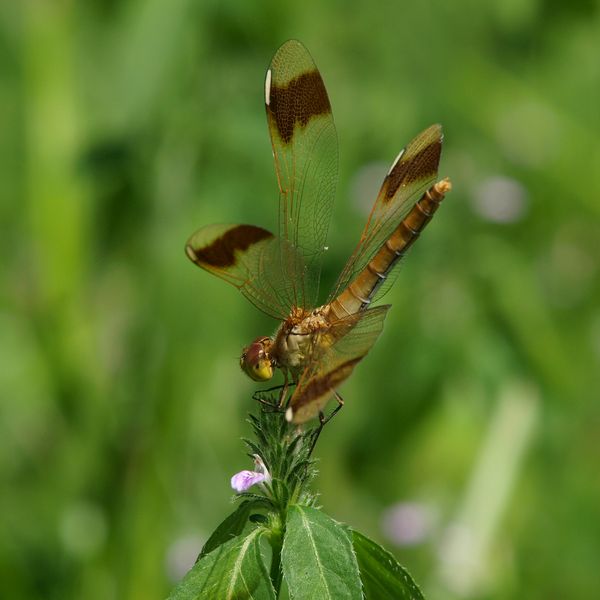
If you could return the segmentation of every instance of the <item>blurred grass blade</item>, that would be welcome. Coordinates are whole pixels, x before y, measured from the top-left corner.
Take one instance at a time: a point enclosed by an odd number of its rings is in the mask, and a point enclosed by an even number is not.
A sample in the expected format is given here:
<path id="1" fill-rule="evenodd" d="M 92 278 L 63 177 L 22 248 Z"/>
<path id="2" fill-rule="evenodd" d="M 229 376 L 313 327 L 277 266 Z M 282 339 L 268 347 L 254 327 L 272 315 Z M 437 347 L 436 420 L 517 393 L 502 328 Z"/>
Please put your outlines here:
<path id="1" fill-rule="evenodd" d="M 354 599 L 359 600 L 363 598 L 357 562 L 348 536 L 344 527 L 317 509 L 304 506 L 294 506 L 289 509 L 282 554 L 283 573 L 288 586 L 291 600 L 335 600 Z"/>
<path id="2" fill-rule="evenodd" d="M 265 530 L 258 528 L 252 531 L 246 536 L 239 536 L 221 545 L 214 551 L 206 555 L 195 565 L 171 594 L 168 600 L 213 600 L 217 599 L 230 600 L 237 599 L 260 600 L 275 600 L 275 593 L 260 551 L 260 539 Z"/>
<path id="3" fill-rule="evenodd" d="M 397 561 L 392 554 L 373 541 L 354 530 L 349 530 L 360 572 L 365 600 L 423 600 L 424 598 L 420 590 L 409 574 Z"/>

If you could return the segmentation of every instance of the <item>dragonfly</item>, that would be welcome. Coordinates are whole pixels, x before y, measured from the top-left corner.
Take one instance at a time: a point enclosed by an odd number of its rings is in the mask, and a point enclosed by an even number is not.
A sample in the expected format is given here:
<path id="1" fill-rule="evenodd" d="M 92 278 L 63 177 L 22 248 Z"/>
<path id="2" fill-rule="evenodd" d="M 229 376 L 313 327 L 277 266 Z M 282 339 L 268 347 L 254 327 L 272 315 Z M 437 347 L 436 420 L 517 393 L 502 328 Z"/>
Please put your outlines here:
<path id="1" fill-rule="evenodd" d="M 442 146 L 441 125 L 432 125 L 419 134 L 397 155 L 385 177 L 358 242 L 324 304 L 318 304 L 319 281 L 338 177 L 338 143 L 329 98 L 321 75 L 307 49 L 298 40 L 288 40 L 277 50 L 266 73 L 264 94 L 267 119 L 279 192 L 279 218 L 277 235 L 255 224 L 221 224 L 204 226 L 191 236 L 185 246 L 186 254 L 196 265 L 233 285 L 260 310 L 281 322 L 274 334 L 257 338 L 244 348 L 240 360 L 241 369 L 253 380 L 263 382 L 270 380 L 278 368 L 283 374 L 285 391 L 280 402 L 288 422 L 302 424 L 317 416 L 322 420 L 327 402 L 336 398 L 340 409 L 344 402 L 337 390 L 367 354 L 381 334 L 389 305 L 372 306 L 391 286 L 402 258 L 431 219 L 451 186 L 449 178 L 437 180 Z"/>

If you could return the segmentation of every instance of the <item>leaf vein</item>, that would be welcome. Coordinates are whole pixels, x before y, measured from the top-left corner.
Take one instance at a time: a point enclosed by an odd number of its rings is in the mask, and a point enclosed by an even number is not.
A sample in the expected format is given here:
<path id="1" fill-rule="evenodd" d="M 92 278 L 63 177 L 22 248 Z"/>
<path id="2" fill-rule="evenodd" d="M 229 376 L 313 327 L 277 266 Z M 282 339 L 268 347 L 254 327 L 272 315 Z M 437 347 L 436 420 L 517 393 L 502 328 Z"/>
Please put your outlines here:
<path id="1" fill-rule="evenodd" d="M 320 577 L 322 579 L 324 586 L 327 591 L 328 597 L 331 598 L 331 595 L 324 572 L 322 568 L 321 559 L 311 531 L 309 525 L 308 521 L 305 516 L 301 508 L 297 507 L 299 512 L 303 523 L 307 531 L 308 536 L 312 547 L 317 558 L 317 564 Z"/>
<path id="2" fill-rule="evenodd" d="M 245 588 L 248 589 L 243 575 L 241 570 L 243 561 L 250 545 L 260 530 L 257 529 L 247 537 L 242 546 L 234 564 L 230 584 L 227 590 L 227 600 L 233 599 L 234 597 L 236 582 L 239 576 Z"/>

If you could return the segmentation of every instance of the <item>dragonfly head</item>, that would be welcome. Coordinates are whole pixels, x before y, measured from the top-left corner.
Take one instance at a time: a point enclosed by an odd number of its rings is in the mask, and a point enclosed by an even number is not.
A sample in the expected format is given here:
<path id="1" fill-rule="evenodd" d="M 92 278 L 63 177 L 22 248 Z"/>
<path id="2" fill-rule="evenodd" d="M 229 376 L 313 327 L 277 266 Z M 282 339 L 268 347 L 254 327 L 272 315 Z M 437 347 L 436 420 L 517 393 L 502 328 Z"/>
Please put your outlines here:
<path id="1" fill-rule="evenodd" d="M 256 381 L 265 381 L 269 380 L 273 377 L 274 365 L 274 361 L 271 357 L 270 352 L 273 343 L 270 337 L 259 337 L 243 350 L 240 360 L 240 367 L 250 378 Z"/>

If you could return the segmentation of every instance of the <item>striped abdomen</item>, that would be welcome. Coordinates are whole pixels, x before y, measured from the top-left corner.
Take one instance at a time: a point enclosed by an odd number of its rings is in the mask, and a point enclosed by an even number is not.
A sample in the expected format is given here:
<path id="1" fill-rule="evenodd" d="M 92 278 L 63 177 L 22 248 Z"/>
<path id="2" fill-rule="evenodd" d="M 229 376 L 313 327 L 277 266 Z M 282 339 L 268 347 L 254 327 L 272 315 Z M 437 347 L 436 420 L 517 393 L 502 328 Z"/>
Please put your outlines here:
<path id="1" fill-rule="evenodd" d="M 336 318 L 342 318 L 366 308 L 378 289 L 384 282 L 392 269 L 415 241 L 432 217 L 451 186 L 449 179 L 443 179 L 435 184 L 425 192 L 367 265 L 354 279 L 350 284 L 330 305 L 330 313 Z"/>

